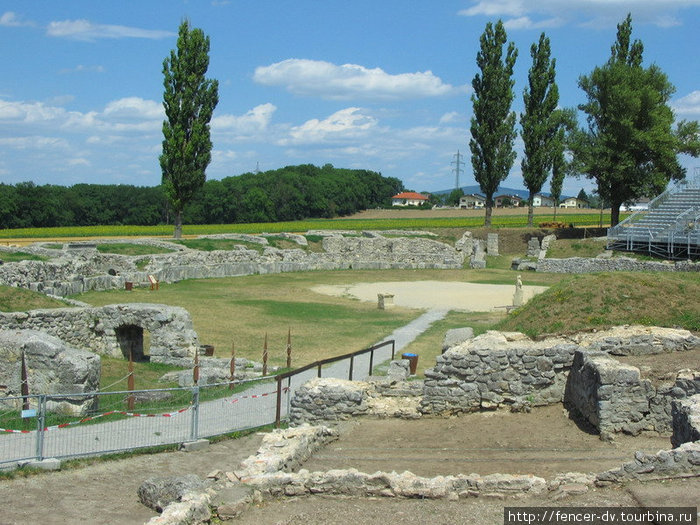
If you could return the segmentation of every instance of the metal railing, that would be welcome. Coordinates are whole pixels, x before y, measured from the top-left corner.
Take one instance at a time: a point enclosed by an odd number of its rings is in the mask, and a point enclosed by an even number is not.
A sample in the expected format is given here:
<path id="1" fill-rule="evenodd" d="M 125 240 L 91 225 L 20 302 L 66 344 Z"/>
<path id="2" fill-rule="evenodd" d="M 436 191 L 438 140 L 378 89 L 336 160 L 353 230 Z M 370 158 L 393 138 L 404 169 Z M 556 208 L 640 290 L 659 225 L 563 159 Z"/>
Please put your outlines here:
<path id="1" fill-rule="evenodd" d="M 288 414 L 292 395 L 302 383 L 314 377 L 331 377 L 353 379 L 363 379 L 372 374 L 374 364 L 394 358 L 396 342 L 389 340 L 359 351 L 318 361 L 289 372 L 235 383 L 237 389 L 229 390 L 229 382 L 180 388 L 131 391 L 30 395 L 0 398 L 0 417 L 5 428 L 0 428 L 0 468 L 47 458 L 64 458 L 99 455 L 157 446 L 177 444 L 272 424 L 280 425 Z M 135 400 L 135 409 L 127 409 L 130 397 Z M 84 415 L 60 416 L 57 411 L 65 414 L 71 411 Z"/>

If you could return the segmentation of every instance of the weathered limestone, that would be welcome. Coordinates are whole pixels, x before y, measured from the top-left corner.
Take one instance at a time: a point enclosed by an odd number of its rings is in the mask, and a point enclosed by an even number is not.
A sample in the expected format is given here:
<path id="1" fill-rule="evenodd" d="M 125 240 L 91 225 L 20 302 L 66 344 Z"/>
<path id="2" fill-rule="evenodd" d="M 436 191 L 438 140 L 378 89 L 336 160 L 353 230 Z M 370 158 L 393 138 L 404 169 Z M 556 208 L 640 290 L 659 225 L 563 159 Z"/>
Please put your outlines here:
<path id="1" fill-rule="evenodd" d="M 176 501 L 181 501 L 182 497 L 188 492 L 199 491 L 205 487 L 206 482 L 194 474 L 185 474 L 187 475 L 172 477 L 155 477 L 149 478 L 142 483 L 137 492 L 140 502 L 149 508 L 161 512 L 168 505 Z"/>
<path id="2" fill-rule="evenodd" d="M 665 353 L 670 352 L 687 351 L 700 348 L 700 337 L 693 335 L 689 330 L 637 325 L 625 325 L 598 332 L 584 332 L 572 335 L 567 337 L 577 344 L 584 346 L 590 350 L 598 350 L 613 355 L 641 355 Z"/>
<path id="3" fill-rule="evenodd" d="M 465 259 L 472 256 L 474 248 L 474 240 L 472 236 L 472 232 L 466 231 L 459 240 L 456 241 L 455 245 L 455 249 L 459 252 L 463 253 Z"/>
<path id="4" fill-rule="evenodd" d="M 308 244 L 306 237 L 294 234 L 280 234 L 256 236 L 233 234 L 218 235 L 209 237 L 236 239 L 260 245 L 262 252 L 237 245 L 234 249 L 206 252 L 188 249 L 176 244 L 163 241 L 128 239 L 130 243 L 152 244 L 172 249 L 170 253 L 141 256 L 128 256 L 97 253 L 94 243 L 76 243 L 74 248 L 63 250 L 48 249 L 39 244 L 22 250 L 55 258 L 49 262 L 25 261 L 0 265 L 0 284 L 23 287 L 51 295 L 62 296 L 81 293 L 85 291 L 123 288 L 126 281 L 138 286 L 148 285 L 148 276 L 152 275 L 161 282 L 173 282 L 189 279 L 303 271 L 350 269 L 384 269 L 461 268 L 466 254 L 454 247 L 438 241 L 414 236 L 421 232 L 364 232 L 361 238 L 354 232 L 336 232 L 324 236 L 322 254 L 298 249 L 279 249 L 270 247 L 266 236 L 281 236 L 303 246 Z M 390 234 L 401 235 L 400 237 L 385 237 Z"/>
<path id="5" fill-rule="evenodd" d="M 484 241 L 474 239 L 474 241 L 472 254 L 470 258 L 470 268 L 475 269 L 482 269 L 486 267 L 486 258 L 485 245 Z"/>
<path id="6" fill-rule="evenodd" d="M 601 352 L 587 352 L 578 350 L 575 355 L 566 389 L 565 402 L 569 408 L 587 420 L 600 431 L 601 437 L 608 438 L 618 431 L 635 435 L 644 430 L 654 430 L 654 422 L 648 419 L 650 401 L 655 395 L 655 390 L 650 381 L 641 379 L 639 369 L 630 365 L 620 363 Z"/>
<path id="7" fill-rule="evenodd" d="M 151 337 L 149 353 L 150 361 L 185 366 L 190 365 L 199 345 L 189 313 L 184 308 L 162 305 L 141 303 L 130 303 L 91 308 L 74 308 L 35 310 L 23 312 L 0 313 L 0 329 L 10 330 L 31 329 L 52 335 L 73 346 L 111 357 L 128 358 L 130 351 L 136 361 L 145 359 L 143 340 L 144 330 L 150 332 Z"/>
<path id="8" fill-rule="evenodd" d="M 486 249 L 486 253 L 490 256 L 499 256 L 499 238 L 497 233 L 488 233 L 487 236 Z"/>
<path id="9" fill-rule="evenodd" d="M 596 476 L 595 485 L 604 486 L 636 479 L 643 480 L 657 480 L 678 477 L 696 477 L 700 471 L 700 441 L 690 443 L 685 443 L 676 448 L 669 450 L 660 451 L 655 454 L 647 454 L 640 451 L 636 452 L 634 460 L 623 464 L 620 468 L 610 470 L 600 473 Z"/>
<path id="10" fill-rule="evenodd" d="M 425 371 L 425 385 L 421 411 L 425 413 L 446 414 L 475 411 L 525 403 L 542 404 L 561 402 L 566 381 L 566 373 L 571 365 L 577 346 L 562 339 L 533 342 L 522 334 L 489 332 L 451 348 L 437 358 L 436 366 Z"/>
<path id="11" fill-rule="evenodd" d="M 236 478 L 243 481 L 257 476 L 274 474 L 281 471 L 289 472 L 300 467 L 316 450 L 338 438 L 337 430 L 322 426 L 314 426 L 304 425 L 299 427 L 286 429 L 277 429 L 264 435 L 262 443 L 256 454 L 243 461 L 240 466 L 234 473 Z"/>
<path id="12" fill-rule="evenodd" d="M 671 401 L 700 393 L 700 372 L 681 371 L 674 382 L 655 387 L 647 380 L 641 379 L 638 368 L 616 362 L 607 355 L 637 355 L 697 349 L 700 339 L 686 330 L 638 326 L 625 326 L 595 333 L 581 333 L 533 342 L 523 334 L 491 332 L 449 347 L 437 359 L 435 368 L 427 370 L 421 412 L 426 413 L 447 414 L 505 407 L 516 409 L 526 406 L 560 402 L 564 400 L 600 430 L 602 436 L 607 437 L 616 432 L 637 433 L 643 430 L 654 430 L 664 433 L 671 432 Z M 569 374 L 573 364 L 576 373 Z"/>
<path id="13" fill-rule="evenodd" d="M 674 400 L 672 404 L 673 432 L 671 440 L 674 448 L 678 447 L 685 443 L 700 442 L 700 393 L 680 400 Z"/>
<path id="14" fill-rule="evenodd" d="M 442 351 L 443 353 L 450 348 L 469 340 L 474 337 L 474 330 L 470 327 L 464 327 L 462 328 L 450 329 L 445 334 L 442 345 Z"/>
<path id="15" fill-rule="evenodd" d="M 362 415 L 367 415 L 369 410 L 368 403 L 370 384 L 366 382 L 352 381 L 330 378 L 315 378 L 305 383 L 299 387 L 291 401 L 290 413 L 290 425 L 298 425 L 302 422 L 313 424 L 319 422 L 340 421 Z"/>
<path id="16" fill-rule="evenodd" d="M 378 309 L 384 310 L 394 308 L 394 295 L 389 293 L 378 293 Z"/>
<path id="17" fill-rule="evenodd" d="M 379 236 L 373 238 L 361 237 L 324 237 L 323 242 L 325 259 L 335 262 L 348 262 L 353 269 L 410 268 L 449 268 L 460 267 L 464 259 L 462 253 L 456 251 L 454 247 L 431 239 L 419 238 L 387 238 Z"/>
<path id="18" fill-rule="evenodd" d="M 92 353 L 72 347 L 55 337 L 33 330 L 23 329 L 19 330 L 0 330 L 0 361 L 4 364 L 0 369 L 0 384 L 6 385 L 0 392 L 0 404 L 6 406 L 11 402 L 2 400 L 7 397 L 21 396 L 21 360 L 24 353 L 27 373 L 28 390 L 30 394 L 47 394 L 46 407 L 48 411 L 69 415 L 82 416 L 97 406 L 97 397 L 80 395 L 85 393 L 99 391 L 100 367 L 100 357 Z M 21 400 L 13 400 L 11 408 L 17 410 L 22 408 Z M 37 408 L 37 398 L 29 397 L 30 408 Z M 75 397 L 70 396 L 52 397 L 51 394 L 76 394 Z"/>
<path id="19" fill-rule="evenodd" d="M 575 257 L 564 259 L 557 259 L 545 258 L 538 260 L 536 272 L 569 273 L 573 274 L 618 271 L 626 271 L 695 272 L 700 271 L 700 263 L 685 261 L 679 261 L 674 263 L 666 262 L 642 261 L 626 257 L 600 258 L 592 258 Z"/>
<path id="20" fill-rule="evenodd" d="M 539 258 L 541 247 L 539 239 L 536 237 L 531 237 L 528 242 L 526 256 L 529 257 Z"/>

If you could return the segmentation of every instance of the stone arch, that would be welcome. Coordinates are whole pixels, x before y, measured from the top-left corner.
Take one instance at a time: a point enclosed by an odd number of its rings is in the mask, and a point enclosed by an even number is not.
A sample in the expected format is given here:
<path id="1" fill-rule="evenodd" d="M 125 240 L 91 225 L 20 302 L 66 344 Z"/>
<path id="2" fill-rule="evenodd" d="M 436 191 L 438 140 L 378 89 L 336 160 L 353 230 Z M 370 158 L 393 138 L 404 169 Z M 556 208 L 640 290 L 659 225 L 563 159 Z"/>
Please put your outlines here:
<path id="1" fill-rule="evenodd" d="M 115 328 L 115 334 L 122 356 L 128 360 L 131 353 L 134 361 L 149 361 L 148 349 L 144 344 L 144 328 L 136 324 L 122 324 Z"/>

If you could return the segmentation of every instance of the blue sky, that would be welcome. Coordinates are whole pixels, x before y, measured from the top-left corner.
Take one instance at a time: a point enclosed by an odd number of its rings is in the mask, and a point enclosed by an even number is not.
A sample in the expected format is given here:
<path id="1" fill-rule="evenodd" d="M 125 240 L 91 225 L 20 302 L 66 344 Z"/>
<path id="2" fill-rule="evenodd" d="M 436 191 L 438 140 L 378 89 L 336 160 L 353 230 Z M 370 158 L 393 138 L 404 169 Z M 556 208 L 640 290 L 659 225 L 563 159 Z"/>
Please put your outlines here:
<path id="1" fill-rule="evenodd" d="M 2 70 L 0 77 L 0 182 L 72 185 L 78 183 L 157 185 L 161 179 L 158 157 L 162 145 L 162 61 L 176 45 L 177 28 L 184 17 L 211 37 L 209 77 L 219 79 L 219 103 L 212 122 L 213 160 L 206 173 L 210 179 L 304 163 L 373 170 L 401 179 L 409 190 L 432 191 L 454 188 L 453 156 L 459 148 L 466 162 L 459 184 L 474 184 L 468 150 L 471 80 L 477 72 L 475 58 L 485 25 L 500 18 L 519 51 L 515 77 L 515 110 L 520 112 L 530 59 L 529 48 L 543 30 L 551 39 L 562 106 L 574 106 L 585 101 L 576 80 L 607 60 L 618 23 L 631 11 L 634 33 L 645 44 L 645 63 L 658 63 L 677 88 L 671 103 L 678 119 L 700 120 L 700 0 L 330 0 L 98 1 L 4 1 L 0 3 L 0 42 Z M 587 179 L 568 178 L 563 189 L 566 195 L 593 188 Z M 519 156 L 504 186 L 522 187 Z M 691 176 L 700 159 L 681 158 Z"/>

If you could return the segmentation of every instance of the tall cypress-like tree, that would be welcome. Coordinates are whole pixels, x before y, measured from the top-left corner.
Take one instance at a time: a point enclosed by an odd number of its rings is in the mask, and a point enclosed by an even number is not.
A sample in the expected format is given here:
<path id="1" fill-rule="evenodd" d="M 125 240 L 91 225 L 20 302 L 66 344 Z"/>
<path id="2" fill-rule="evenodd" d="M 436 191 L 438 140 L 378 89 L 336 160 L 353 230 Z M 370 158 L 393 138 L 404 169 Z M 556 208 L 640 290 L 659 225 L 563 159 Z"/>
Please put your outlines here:
<path id="1" fill-rule="evenodd" d="M 477 73 L 472 82 L 474 91 L 471 97 L 473 108 L 473 115 L 471 119 L 471 138 L 469 143 L 474 176 L 486 198 L 485 226 L 490 227 L 493 204 L 493 196 L 499 185 L 508 175 L 516 156 L 513 146 L 516 135 L 515 127 L 516 115 L 510 108 L 514 97 L 512 76 L 517 54 L 514 43 L 509 43 L 504 57 L 502 52 L 508 38 L 500 19 L 494 27 L 489 21 L 480 39 L 480 49 L 475 60 L 482 73 Z"/>
<path id="2" fill-rule="evenodd" d="M 559 93 L 555 78 L 556 59 L 551 58 L 550 40 L 542 33 L 537 44 L 533 44 L 530 51 L 533 61 L 528 74 L 528 86 L 523 92 L 524 110 L 520 120 L 522 130 L 521 134 L 524 144 L 524 157 L 521 164 L 524 183 L 529 192 L 528 199 L 528 226 L 533 226 L 533 198 L 541 190 L 553 167 L 556 155 L 561 155 L 561 151 L 557 151 L 560 125 L 556 112 L 559 99 Z"/>
<path id="3" fill-rule="evenodd" d="M 640 40 L 631 41 L 632 21 L 629 14 L 626 19 L 618 25 L 616 41 L 611 50 L 611 57 L 605 65 L 595 68 L 592 74 L 579 78 L 579 85 L 587 95 L 587 102 L 578 107 L 587 114 L 588 129 L 579 132 L 573 146 L 574 158 L 579 172 L 596 181 L 600 197 L 611 204 L 611 225 L 619 223 L 619 211 L 622 204 L 643 196 L 650 197 L 662 192 L 670 180 L 684 178 L 685 172 L 678 161 L 677 154 L 684 150 L 679 133 L 672 130 L 674 117 L 668 103 L 675 89 L 657 65 L 643 67 L 643 44 Z"/>
<path id="4" fill-rule="evenodd" d="M 218 81 L 205 78 L 209 63 L 209 37 L 200 29 L 192 29 L 186 19 L 180 26 L 177 47 L 163 63 L 164 85 L 165 89 L 163 103 L 167 119 L 163 123 L 163 139 L 160 161 L 164 190 L 175 214 L 174 238 L 180 238 L 182 231 L 182 212 L 185 206 L 203 185 L 206 179 L 205 169 L 210 162 L 212 145 L 209 124 L 218 101 Z"/>

